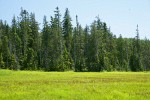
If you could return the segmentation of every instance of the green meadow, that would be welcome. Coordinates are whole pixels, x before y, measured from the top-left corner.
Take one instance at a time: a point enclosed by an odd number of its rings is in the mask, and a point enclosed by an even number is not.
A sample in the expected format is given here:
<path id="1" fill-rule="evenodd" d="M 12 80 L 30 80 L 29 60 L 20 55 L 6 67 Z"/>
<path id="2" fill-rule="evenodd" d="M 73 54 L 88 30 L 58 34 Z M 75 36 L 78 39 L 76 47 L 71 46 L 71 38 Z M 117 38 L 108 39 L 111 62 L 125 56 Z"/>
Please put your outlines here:
<path id="1" fill-rule="evenodd" d="M 0 100 L 57 100 L 61 99 L 70 100 L 150 100 L 150 72 L 51 72 L 29 71 L 16 71 L 4 70 L 0 70 Z"/>

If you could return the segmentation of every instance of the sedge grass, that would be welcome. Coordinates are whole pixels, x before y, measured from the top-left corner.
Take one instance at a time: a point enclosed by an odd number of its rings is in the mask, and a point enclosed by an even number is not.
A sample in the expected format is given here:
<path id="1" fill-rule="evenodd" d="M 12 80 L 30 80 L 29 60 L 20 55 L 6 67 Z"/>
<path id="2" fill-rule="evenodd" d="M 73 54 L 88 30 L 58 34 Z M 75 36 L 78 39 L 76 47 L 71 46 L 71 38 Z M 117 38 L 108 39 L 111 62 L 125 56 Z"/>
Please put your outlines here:
<path id="1" fill-rule="evenodd" d="M 56 100 L 60 99 L 65 100 L 114 100 L 149 100 L 150 98 L 150 72 L 50 72 L 28 71 L 16 71 L 4 70 L 0 70 L 0 100 Z"/>

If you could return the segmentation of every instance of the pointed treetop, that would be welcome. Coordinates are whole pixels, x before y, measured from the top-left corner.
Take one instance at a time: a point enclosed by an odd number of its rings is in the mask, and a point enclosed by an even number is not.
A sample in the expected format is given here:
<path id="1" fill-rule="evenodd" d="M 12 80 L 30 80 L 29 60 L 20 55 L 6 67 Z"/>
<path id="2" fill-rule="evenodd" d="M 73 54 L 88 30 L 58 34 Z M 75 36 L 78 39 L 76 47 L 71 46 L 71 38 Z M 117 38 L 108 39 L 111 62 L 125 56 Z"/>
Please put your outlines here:
<path id="1" fill-rule="evenodd" d="M 78 16 L 76 14 L 76 22 L 78 22 Z"/>
<path id="2" fill-rule="evenodd" d="M 139 33 L 138 24 L 137 25 L 137 30 L 136 28 L 137 33 Z"/>
<path id="3" fill-rule="evenodd" d="M 76 14 L 76 19 L 77 29 L 79 25 L 78 19 L 78 16 Z"/>

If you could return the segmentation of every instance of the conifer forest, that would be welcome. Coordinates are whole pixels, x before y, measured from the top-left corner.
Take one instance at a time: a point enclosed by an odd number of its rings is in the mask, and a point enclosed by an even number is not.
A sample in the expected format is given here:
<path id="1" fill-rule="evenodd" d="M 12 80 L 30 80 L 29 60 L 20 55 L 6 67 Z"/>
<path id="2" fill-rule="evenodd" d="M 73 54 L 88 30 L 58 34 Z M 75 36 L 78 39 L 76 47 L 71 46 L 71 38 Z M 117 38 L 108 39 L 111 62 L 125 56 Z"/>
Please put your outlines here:
<path id="1" fill-rule="evenodd" d="M 96 17 L 94 21 L 89 25 L 82 27 L 79 21 L 77 15 L 72 17 L 76 17 L 76 25 L 72 25 L 72 21 L 69 9 L 66 9 L 65 13 L 61 14 L 60 10 L 57 6 L 52 17 L 48 21 L 49 17 L 45 16 L 43 18 L 42 28 L 40 30 L 39 24 L 34 13 L 31 13 L 26 10 L 22 8 L 21 9 L 20 15 L 12 17 L 12 23 L 8 25 L 7 21 L 0 20 L 0 69 L 23 70 L 32 70 L 55 71 L 65 71 L 86 72 L 90 72 L 113 71 L 150 71 L 150 43 L 149 39 L 145 38 L 146 39 L 140 39 L 139 34 L 140 26 L 135 26 L 135 37 L 131 38 L 126 38 L 122 37 L 121 32 L 119 37 L 116 36 L 107 25 L 107 23 L 100 20 L 100 17 Z"/>

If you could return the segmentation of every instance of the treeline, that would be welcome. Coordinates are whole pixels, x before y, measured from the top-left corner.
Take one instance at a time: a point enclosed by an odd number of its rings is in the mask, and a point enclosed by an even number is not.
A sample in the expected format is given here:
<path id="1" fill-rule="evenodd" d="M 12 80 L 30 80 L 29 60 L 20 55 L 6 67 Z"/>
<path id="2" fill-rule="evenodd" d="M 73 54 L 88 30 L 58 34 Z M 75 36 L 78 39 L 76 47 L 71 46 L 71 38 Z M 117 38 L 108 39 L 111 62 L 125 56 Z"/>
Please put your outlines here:
<path id="1" fill-rule="evenodd" d="M 138 26 L 134 34 L 136 35 L 135 38 L 124 38 L 120 35 L 118 38 L 111 32 L 106 23 L 101 21 L 99 17 L 96 18 L 90 26 L 82 27 L 78 21 L 78 16 L 76 16 L 76 26 L 74 27 L 72 26 L 70 14 L 67 8 L 63 17 L 63 19 L 61 15 L 58 6 L 54 12 L 54 16 L 51 16 L 51 20 L 49 22 L 46 16 L 44 16 L 43 23 L 43 27 L 41 31 L 39 31 L 39 23 L 36 21 L 34 12 L 29 14 L 26 10 L 22 9 L 18 17 L 13 17 L 11 26 L 1 20 L 0 23 L 0 69 L 27 70 L 33 70 L 56 71 L 65 71 L 69 70 L 78 71 L 122 71 L 146 71 L 150 70 L 150 42 L 148 39 L 140 40 Z"/>

